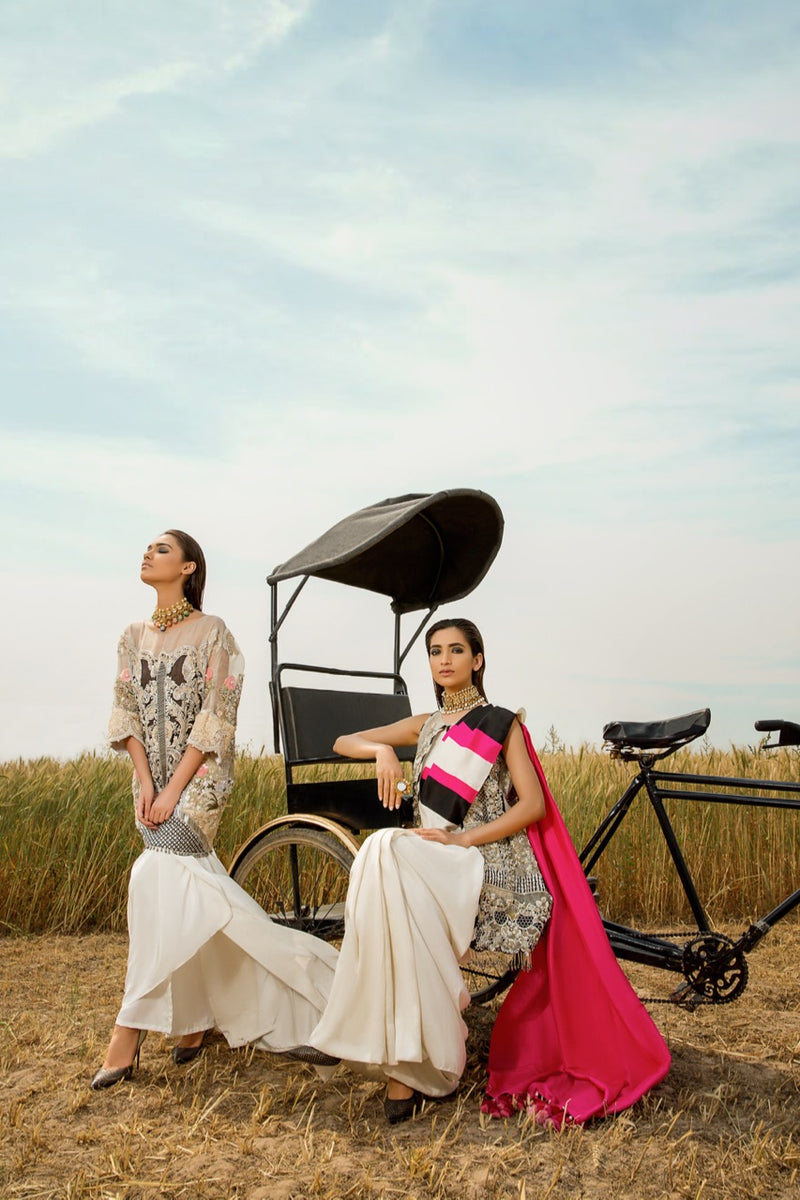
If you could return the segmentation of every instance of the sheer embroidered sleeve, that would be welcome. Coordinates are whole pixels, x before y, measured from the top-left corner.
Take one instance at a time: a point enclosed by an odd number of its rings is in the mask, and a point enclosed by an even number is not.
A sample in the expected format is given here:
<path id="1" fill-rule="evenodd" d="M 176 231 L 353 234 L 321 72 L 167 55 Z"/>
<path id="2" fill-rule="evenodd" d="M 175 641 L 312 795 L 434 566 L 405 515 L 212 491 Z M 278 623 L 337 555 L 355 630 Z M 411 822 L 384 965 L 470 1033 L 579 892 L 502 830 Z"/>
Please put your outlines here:
<path id="1" fill-rule="evenodd" d="M 207 754 L 214 755 L 219 762 L 233 752 L 237 713 L 243 682 L 244 660 L 238 645 L 229 630 L 221 622 L 209 638 L 202 705 L 192 727 L 188 743 Z"/>
<path id="2" fill-rule="evenodd" d="M 117 655 L 117 674 L 114 686 L 113 704 L 108 729 L 107 739 L 112 749 L 120 753 L 125 752 L 125 742 L 128 737 L 133 737 L 144 744 L 144 740 L 135 679 L 135 648 L 127 630 L 119 640 Z"/>

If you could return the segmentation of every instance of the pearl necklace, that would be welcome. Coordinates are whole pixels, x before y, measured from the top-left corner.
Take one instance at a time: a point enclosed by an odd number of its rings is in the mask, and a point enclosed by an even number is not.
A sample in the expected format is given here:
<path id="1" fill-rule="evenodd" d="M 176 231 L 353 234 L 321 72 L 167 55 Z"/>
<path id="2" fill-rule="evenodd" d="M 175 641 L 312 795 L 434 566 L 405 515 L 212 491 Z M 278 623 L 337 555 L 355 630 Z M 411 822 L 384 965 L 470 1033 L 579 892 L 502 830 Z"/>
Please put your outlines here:
<path id="1" fill-rule="evenodd" d="M 443 693 L 442 702 L 439 707 L 439 711 L 443 713 L 452 713 L 466 710 L 486 702 L 485 698 L 474 684 L 451 694 Z"/>
<path id="2" fill-rule="evenodd" d="M 183 596 L 180 601 L 167 608 L 156 607 L 152 615 L 152 621 L 161 632 L 165 632 L 167 628 L 187 618 L 194 610 L 190 602 Z"/>

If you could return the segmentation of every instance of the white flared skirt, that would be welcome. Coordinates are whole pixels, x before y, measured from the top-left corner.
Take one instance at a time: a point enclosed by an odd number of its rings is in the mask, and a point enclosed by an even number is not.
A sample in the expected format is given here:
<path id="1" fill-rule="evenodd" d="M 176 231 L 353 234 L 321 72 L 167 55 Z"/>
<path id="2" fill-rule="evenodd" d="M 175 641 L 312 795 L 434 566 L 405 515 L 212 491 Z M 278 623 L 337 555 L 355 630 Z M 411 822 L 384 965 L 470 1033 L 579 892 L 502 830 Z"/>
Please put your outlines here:
<path id="1" fill-rule="evenodd" d="M 178 1036 L 217 1027 L 232 1047 L 254 1042 L 264 1049 L 280 1051 L 307 1042 L 325 1007 L 333 982 L 338 952 L 319 939 L 273 922 L 251 897 L 230 878 L 215 853 L 199 859 L 146 849 L 133 865 L 129 884 L 128 919 L 130 940 L 125 992 L 117 1024 Z"/>
<path id="2" fill-rule="evenodd" d="M 405 829 L 384 829 L 367 837 L 352 866 L 346 904 L 345 932 L 330 998 L 322 1019 L 308 1039 L 316 1047 L 375 1077 L 393 1077 L 429 1095 L 446 1095 L 455 1088 L 466 1064 L 466 1028 L 461 1013 L 470 1000 L 459 967 L 472 938 L 483 879 L 483 859 L 478 849 L 432 843 Z"/>

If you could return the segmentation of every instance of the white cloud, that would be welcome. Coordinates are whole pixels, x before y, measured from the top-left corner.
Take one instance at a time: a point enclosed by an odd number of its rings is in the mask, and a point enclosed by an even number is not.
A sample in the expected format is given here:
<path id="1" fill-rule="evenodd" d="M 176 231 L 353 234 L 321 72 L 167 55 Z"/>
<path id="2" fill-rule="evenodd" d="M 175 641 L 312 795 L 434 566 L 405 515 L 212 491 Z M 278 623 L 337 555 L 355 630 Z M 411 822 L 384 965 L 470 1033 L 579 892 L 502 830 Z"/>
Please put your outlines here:
<path id="1" fill-rule="evenodd" d="M 16 514 L 6 539 L 33 589 L 41 587 L 43 547 L 62 568 L 63 616 L 91 640 L 79 621 L 87 587 L 110 609 L 106 641 L 144 605 L 134 566 L 140 542 L 165 521 L 197 531 L 215 562 L 214 603 L 247 645 L 253 665 L 243 719 L 248 741 L 265 725 L 264 578 L 269 569 L 353 509 L 386 496 L 469 484 L 496 494 L 508 518 L 507 543 L 489 578 L 463 606 L 485 624 L 498 695 L 527 704 L 537 733 L 553 721 L 569 740 L 593 735 L 612 715 L 658 715 L 711 700 L 727 714 L 722 736 L 744 736 L 729 698 L 738 683 L 765 697 L 796 682 L 791 597 L 797 589 L 792 531 L 799 500 L 791 450 L 798 433 L 796 321 L 797 63 L 793 10 L 770 4 L 728 21 L 707 8 L 677 16 L 673 34 L 626 43 L 624 7 L 618 11 L 618 73 L 599 60 L 594 74 L 568 76 L 570 36 L 582 52 L 588 35 L 554 9 L 546 20 L 565 36 L 565 84 L 556 61 L 526 79 L 501 67 L 478 79 L 470 64 L 489 50 L 469 44 L 469 28 L 441 40 L 441 20 L 461 21 L 457 7 L 424 3 L 364 6 L 362 22 L 338 25 L 335 6 L 249 0 L 71 6 L 35 1 L 7 9 L 0 140 L 10 228 L 2 263 L 14 406 L 4 431 L 0 483 Z M 299 648 L 323 655 L 332 638 L 343 663 L 384 651 L 382 618 L 332 594 L 311 602 L 297 624 Z M 534 37 L 537 9 L 514 9 Z M 15 698 L 33 722 L 37 698 Z M 99 656 L 86 672 L 105 686 Z M 424 663 L 412 667 L 425 698 Z M 92 698 L 94 729 L 106 707 Z"/>
<path id="2" fill-rule="evenodd" d="M 68 10 L 57 0 L 26 0 L 25 5 L 3 14 L 5 52 L 0 77 L 0 93 L 4 100 L 0 129 L 0 157 L 23 158 L 44 152 L 60 137 L 99 124 L 116 115 L 128 100 L 165 94 L 216 75 L 245 69 L 267 47 L 281 42 L 306 15 L 310 0 L 181 0 L 166 6 L 158 0 L 147 0 L 134 6 L 110 5 L 101 0 Z"/>

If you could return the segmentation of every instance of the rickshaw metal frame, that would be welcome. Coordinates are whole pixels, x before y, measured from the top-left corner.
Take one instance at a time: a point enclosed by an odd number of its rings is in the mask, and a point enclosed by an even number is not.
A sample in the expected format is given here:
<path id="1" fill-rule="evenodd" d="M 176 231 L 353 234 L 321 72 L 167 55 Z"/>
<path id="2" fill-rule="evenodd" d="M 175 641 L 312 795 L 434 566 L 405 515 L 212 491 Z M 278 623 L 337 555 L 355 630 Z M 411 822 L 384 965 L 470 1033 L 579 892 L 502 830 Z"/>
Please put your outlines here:
<path id="1" fill-rule="evenodd" d="M 263 859 L 278 848 L 289 857 L 278 873 L 286 885 L 277 918 L 325 937 L 338 938 L 343 932 L 344 906 L 341 898 L 329 902 L 320 895 L 332 880 L 341 893 L 343 866 L 358 850 L 357 832 L 412 822 L 412 801 L 391 812 L 380 807 L 374 778 L 299 782 L 294 770 L 311 765 L 353 762 L 332 752 L 335 735 L 351 729 L 386 723 L 411 713 L 407 686 L 400 672 L 406 657 L 439 606 L 469 595 L 488 572 L 499 550 L 505 523 L 495 499 L 473 488 L 389 498 L 348 516 L 268 575 L 270 670 L 269 691 L 272 711 L 274 750 L 283 756 L 288 813 L 262 826 L 238 849 L 229 871 L 242 885 Z M 394 616 L 392 671 L 356 670 L 297 662 L 280 662 L 279 633 L 311 577 L 329 580 L 387 596 Z M 515 974 L 507 963 L 477 956 L 473 966 L 464 968 L 473 999 L 486 1000 L 507 986 Z M 288 672 L 391 683 L 392 692 L 360 692 L 285 686 L 284 677 Z M 404 646 L 401 625 L 403 615 L 425 611 Z M 301 886 L 301 855 L 311 864 L 304 869 L 314 895 L 310 901 Z M 278 591 L 281 582 L 299 579 L 281 608 Z M 399 748 L 400 762 L 413 760 L 414 748 Z M 373 709 L 389 715 L 374 720 Z"/>

